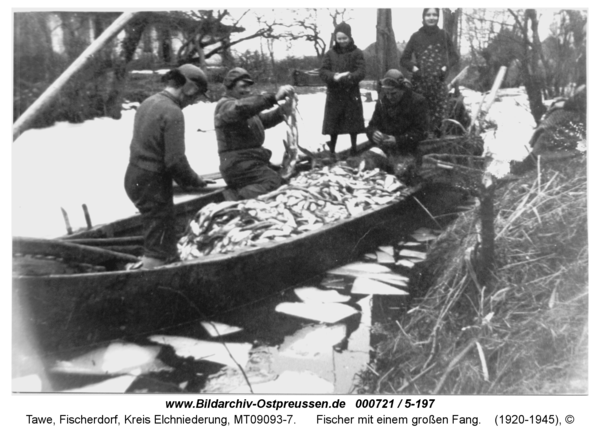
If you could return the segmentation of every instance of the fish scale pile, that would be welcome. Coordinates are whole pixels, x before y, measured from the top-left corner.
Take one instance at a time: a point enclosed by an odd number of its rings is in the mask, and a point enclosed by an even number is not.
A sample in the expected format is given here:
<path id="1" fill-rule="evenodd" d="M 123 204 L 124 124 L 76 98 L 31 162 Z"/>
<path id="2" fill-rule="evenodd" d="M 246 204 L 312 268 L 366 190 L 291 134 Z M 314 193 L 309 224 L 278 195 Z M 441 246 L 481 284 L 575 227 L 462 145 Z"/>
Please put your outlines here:
<path id="1" fill-rule="evenodd" d="M 178 243 L 179 254 L 182 261 L 190 260 L 212 254 L 228 253 L 244 247 L 259 246 L 264 243 L 283 240 L 321 227 L 327 224 L 351 217 L 373 208 L 399 200 L 405 187 L 396 177 L 378 169 L 362 171 L 341 165 L 334 165 L 301 173 L 285 185 L 274 191 L 254 199 L 207 204 L 199 211 L 189 224 L 185 234 Z"/>

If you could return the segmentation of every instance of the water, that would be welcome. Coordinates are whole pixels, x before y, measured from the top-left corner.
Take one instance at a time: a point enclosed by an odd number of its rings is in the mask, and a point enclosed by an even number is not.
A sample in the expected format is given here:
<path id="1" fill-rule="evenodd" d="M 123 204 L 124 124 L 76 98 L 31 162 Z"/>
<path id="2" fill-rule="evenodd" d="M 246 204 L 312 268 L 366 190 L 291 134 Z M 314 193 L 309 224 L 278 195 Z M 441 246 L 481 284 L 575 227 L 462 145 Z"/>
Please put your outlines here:
<path id="1" fill-rule="evenodd" d="M 86 369 L 110 371 L 110 375 L 58 372 L 54 369 L 87 354 L 95 349 L 111 346 L 111 342 L 97 343 L 40 354 L 30 333 L 19 327 L 18 315 L 14 328 L 17 334 L 13 339 L 13 391 L 78 391 L 97 385 L 94 391 L 152 393 L 280 393 L 345 394 L 355 391 L 359 372 L 372 369 L 373 349 L 382 338 L 377 332 L 376 324 L 394 324 L 409 308 L 410 296 L 359 295 L 351 293 L 356 277 L 325 274 L 304 281 L 301 287 L 312 286 L 325 290 L 334 290 L 351 298 L 343 304 L 354 309 L 356 313 L 338 322 L 329 324 L 293 316 L 275 311 L 280 304 L 300 301 L 293 288 L 284 288 L 270 297 L 208 319 L 200 317 L 171 328 L 153 331 L 147 334 L 122 338 L 123 342 L 138 345 L 127 353 L 121 342 L 112 342 L 111 351 L 100 352 L 81 363 Z M 437 218 L 435 223 L 428 215 L 436 210 L 415 211 L 409 222 L 402 222 L 402 234 L 387 243 L 386 248 L 394 247 L 395 261 L 404 260 L 399 254 L 402 250 L 425 252 L 432 240 L 455 214 L 448 214 L 447 206 L 444 210 L 446 218 Z M 179 349 L 149 340 L 152 335 L 181 337 L 213 343 L 225 342 L 235 361 L 231 361 L 223 346 L 217 350 L 224 355 L 205 355 L 187 346 Z M 213 338 L 202 325 L 203 320 L 239 327 L 242 331 Z M 386 264 L 393 272 L 410 278 L 419 274 L 423 264 L 414 259 L 414 266 Z M 137 358 L 144 357 L 146 350 L 160 345 L 158 353 L 132 369 L 126 364 Z M 450 204 L 460 205 L 459 198 L 448 198 L 448 192 L 430 192 L 432 203 L 443 197 Z M 415 230 L 424 225 L 432 226 L 429 237 L 415 237 Z M 376 251 L 355 260 L 376 264 Z"/>
<path id="2" fill-rule="evenodd" d="M 167 330 L 154 331 L 157 334 L 217 342 L 227 342 L 230 347 L 247 343 L 251 348 L 246 361 L 240 361 L 243 371 L 235 364 L 225 365 L 205 360 L 182 356 L 169 346 L 162 346 L 156 358 L 159 363 L 147 369 L 138 370 L 129 383 L 106 386 L 108 390 L 119 388 L 126 392 L 172 393 L 176 392 L 235 393 L 261 392 L 268 393 L 350 393 L 356 388 L 356 374 L 366 369 L 373 356 L 372 349 L 378 338 L 372 331 L 374 323 L 395 321 L 407 310 L 407 296 L 354 295 L 350 293 L 356 278 L 323 274 L 305 282 L 302 287 L 313 286 L 351 296 L 345 304 L 356 309 L 356 313 L 336 323 L 326 324 L 277 312 L 275 308 L 283 302 L 300 302 L 293 288 L 284 289 L 274 296 L 209 319 L 198 319 Z M 43 391 L 71 391 L 110 380 L 122 374 L 98 375 L 58 373 L 54 369 L 60 361 L 71 361 L 109 343 L 101 343 L 66 350 L 53 354 L 35 355 L 34 349 L 17 344 L 13 352 L 18 368 L 12 377 L 20 377 L 33 374 L 43 380 Z M 202 325 L 203 320 L 241 327 L 241 331 L 219 337 L 212 337 Z M 419 269 L 418 264 L 414 269 L 392 265 L 393 272 L 409 277 Z M 155 346 L 147 337 L 137 337 L 135 343 L 142 347 Z M 413 249 L 426 250 L 424 243 Z M 169 370 L 153 371 L 167 366 Z"/>

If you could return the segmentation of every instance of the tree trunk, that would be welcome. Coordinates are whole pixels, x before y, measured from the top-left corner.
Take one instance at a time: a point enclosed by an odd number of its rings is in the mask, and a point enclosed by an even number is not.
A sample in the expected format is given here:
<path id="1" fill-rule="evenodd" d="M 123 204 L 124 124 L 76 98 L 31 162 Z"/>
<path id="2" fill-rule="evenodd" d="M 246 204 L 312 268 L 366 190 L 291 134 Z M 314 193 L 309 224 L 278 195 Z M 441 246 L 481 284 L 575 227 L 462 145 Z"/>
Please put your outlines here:
<path id="1" fill-rule="evenodd" d="M 122 95 L 127 77 L 127 65 L 133 58 L 145 30 L 149 23 L 149 17 L 145 14 L 139 13 L 131 22 L 127 28 L 125 38 L 121 44 L 121 50 L 119 58 L 115 61 L 112 80 L 108 97 L 106 101 L 106 111 L 108 115 L 114 118 L 119 118 L 123 99 Z"/>
<path id="2" fill-rule="evenodd" d="M 267 48 L 269 53 L 270 65 L 270 78 L 273 82 L 274 81 L 276 80 L 275 73 L 276 69 L 276 65 L 274 53 L 274 40 L 272 39 L 268 39 L 266 40 Z"/>
<path id="3" fill-rule="evenodd" d="M 542 94 L 544 87 L 543 78 L 539 66 L 539 53 L 534 44 L 530 43 L 528 32 L 528 25 L 530 18 L 532 21 L 532 27 L 537 30 L 537 20 L 535 10 L 529 9 L 525 11 L 523 43 L 525 55 L 522 61 L 525 86 L 528 96 L 532 115 L 538 124 L 546 110 L 546 108 L 543 103 Z"/>
<path id="4" fill-rule="evenodd" d="M 448 32 L 451 37 L 453 45 L 457 48 L 457 52 L 460 48 L 459 39 L 459 25 L 462 12 L 462 9 L 458 8 L 453 13 L 451 9 L 445 8 L 443 10 L 443 26 L 444 30 Z"/>
<path id="5" fill-rule="evenodd" d="M 397 47 L 394 33 L 392 25 L 392 13 L 391 9 L 377 9 L 377 25 L 376 52 L 378 77 L 382 77 L 390 69 L 399 69 L 399 51 Z"/>
<path id="6" fill-rule="evenodd" d="M 480 190 L 480 207 L 479 212 L 481 224 L 481 229 L 480 233 L 481 241 L 481 251 L 478 260 L 478 277 L 479 281 L 482 286 L 486 285 L 492 271 L 495 259 L 495 253 L 494 206 L 495 183 L 492 175 L 486 171 Z"/>
<path id="7" fill-rule="evenodd" d="M 543 53 L 542 45 L 540 40 L 538 28 L 539 24 L 537 17 L 536 11 L 532 9 L 528 9 L 526 13 L 529 17 L 531 21 L 532 37 L 533 42 L 532 46 L 533 60 L 536 64 L 536 68 L 544 87 L 544 92 L 550 94 L 546 96 L 553 99 L 554 96 L 552 87 L 549 82 L 548 77 L 549 65 Z"/>
<path id="8" fill-rule="evenodd" d="M 171 34 L 170 29 L 166 26 L 162 26 L 158 29 L 159 39 L 159 57 L 164 63 L 168 65 L 172 62 L 173 52 Z"/>

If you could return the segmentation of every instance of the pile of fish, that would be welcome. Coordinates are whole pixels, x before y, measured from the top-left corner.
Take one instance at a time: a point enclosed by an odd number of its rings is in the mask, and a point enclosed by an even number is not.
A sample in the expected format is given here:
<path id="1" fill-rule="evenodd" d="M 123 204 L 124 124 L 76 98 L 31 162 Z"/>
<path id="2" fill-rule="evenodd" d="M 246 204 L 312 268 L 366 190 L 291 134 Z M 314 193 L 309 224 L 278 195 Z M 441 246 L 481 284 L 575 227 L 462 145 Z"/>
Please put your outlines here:
<path id="1" fill-rule="evenodd" d="M 228 253 L 247 246 L 255 246 L 272 241 L 280 241 L 321 227 L 327 224 L 351 217 L 373 208 L 399 200 L 405 187 L 396 177 L 378 169 L 362 171 L 339 164 L 334 166 L 315 169 L 301 173 L 287 184 L 272 192 L 251 200 L 212 203 L 202 208 L 191 221 L 184 236 L 180 240 L 178 246 L 180 257 L 183 261 L 219 253 Z"/>

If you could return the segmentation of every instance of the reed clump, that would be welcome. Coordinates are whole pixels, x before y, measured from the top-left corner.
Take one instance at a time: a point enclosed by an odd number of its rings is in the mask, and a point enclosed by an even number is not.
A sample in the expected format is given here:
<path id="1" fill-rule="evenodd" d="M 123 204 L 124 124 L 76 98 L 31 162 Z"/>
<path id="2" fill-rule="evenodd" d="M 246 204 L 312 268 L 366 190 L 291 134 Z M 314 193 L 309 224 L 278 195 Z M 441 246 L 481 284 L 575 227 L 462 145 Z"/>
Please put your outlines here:
<path id="1" fill-rule="evenodd" d="M 478 282 L 477 266 L 479 235 L 478 208 L 462 214 L 429 249 L 428 258 L 414 284 L 411 308 L 397 320 L 377 327 L 388 336 L 376 348 L 376 370 L 363 372 L 360 392 L 383 394 L 587 394 L 588 319 L 588 245 L 586 156 L 546 165 L 498 188 L 495 197 L 495 262 L 490 278 L 484 283 Z"/>

